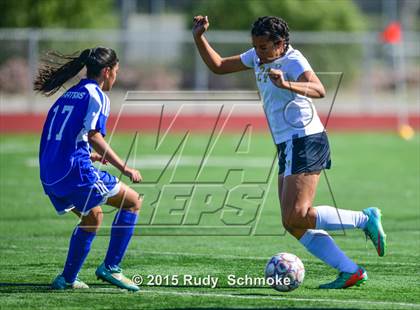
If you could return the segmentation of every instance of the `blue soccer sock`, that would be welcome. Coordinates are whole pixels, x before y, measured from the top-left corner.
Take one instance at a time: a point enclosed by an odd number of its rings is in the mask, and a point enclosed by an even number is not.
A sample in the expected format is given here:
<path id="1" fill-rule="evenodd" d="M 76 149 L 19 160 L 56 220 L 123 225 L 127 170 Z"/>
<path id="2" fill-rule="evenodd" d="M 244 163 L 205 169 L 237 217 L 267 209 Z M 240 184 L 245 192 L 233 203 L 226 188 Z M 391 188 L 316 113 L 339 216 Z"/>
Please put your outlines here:
<path id="1" fill-rule="evenodd" d="M 96 233 L 92 232 L 88 232 L 77 226 L 74 230 L 70 242 L 69 249 L 66 262 L 64 268 L 64 270 L 62 274 L 67 283 L 73 283 L 76 279 L 77 275 L 81 268 L 90 250 L 92 242 L 96 235 Z"/>
<path id="2" fill-rule="evenodd" d="M 138 216 L 138 214 L 122 209 L 116 214 L 112 227 L 111 232 L 111 236 L 109 245 L 107 253 L 104 262 L 106 267 L 115 266 L 119 265 L 123 258 L 129 243 L 134 231 Z"/>

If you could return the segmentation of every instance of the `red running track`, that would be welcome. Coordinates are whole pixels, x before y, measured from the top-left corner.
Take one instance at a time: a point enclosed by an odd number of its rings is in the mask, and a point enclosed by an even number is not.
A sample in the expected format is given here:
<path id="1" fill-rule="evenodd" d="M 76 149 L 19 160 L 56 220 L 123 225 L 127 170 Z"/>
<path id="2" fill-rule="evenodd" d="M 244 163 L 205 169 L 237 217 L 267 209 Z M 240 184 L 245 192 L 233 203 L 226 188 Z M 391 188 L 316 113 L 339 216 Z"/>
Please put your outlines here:
<path id="1" fill-rule="evenodd" d="M 172 124 L 172 130 L 175 132 L 190 130 L 198 132 L 207 132 L 216 126 L 217 129 L 224 125 L 224 130 L 231 132 L 243 131 L 248 126 L 252 126 L 253 130 L 258 131 L 267 131 L 268 129 L 265 117 L 261 116 L 232 116 L 228 119 L 222 116 L 217 122 L 217 116 L 205 115 L 189 115 L 187 116 L 178 116 L 175 121 L 173 116 L 163 116 L 161 122 L 161 128 L 165 130 Z M 398 117 L 390 115 L 334 115 L 328 120 L 327 129 L 331 131 L 389 131 L 398 129 Z M 45 116 L 44 114 L 2 114 L 0 117 L 0 133 L 37 133 L 41 132 Z M 120 117 L 115 130 L 124 132 L 137 130 L 154 132 L 158 131 L 160 118 L 158 115 L 124 115 Z M 416 130 L 420 130 L 420 115 L 411 115 L 409 118 L 409 124 Z M 108 130 L 112 132 L 117 120 L 117 115 L 111 115 L 107 125 Z M 326 116 L 321 115 L 321 118 L 325 125 Z"/>

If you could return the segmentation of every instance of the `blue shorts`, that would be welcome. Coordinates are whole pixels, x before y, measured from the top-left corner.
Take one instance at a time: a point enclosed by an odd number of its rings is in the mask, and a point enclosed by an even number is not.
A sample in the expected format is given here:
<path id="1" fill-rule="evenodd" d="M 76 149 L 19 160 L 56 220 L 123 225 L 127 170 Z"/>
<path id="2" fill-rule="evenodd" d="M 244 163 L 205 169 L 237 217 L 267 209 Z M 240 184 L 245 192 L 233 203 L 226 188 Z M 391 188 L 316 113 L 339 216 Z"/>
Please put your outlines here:
<path id="1" fill-rule="evenodd" d="M 306 136 L 299 138 L 291 139 L 277 145 L 279 164 L 279 174 L 284 174 L 284 177 L 294 174 L 309 172 L 320 171 L 324 169 L 330 169 L 331 165 L 330 152 L 329 144 L 326 132 L 319 133 Z"/>
<path id="2" fill-rule="evenodd" d="M 47 194 L 55 208 L 58 214 L 63 214 L 75 209 L 84 215 L 88 214 L 92 208 L 104 204 L 108 198 L 117 195 L 120 189 L 120 184 L 117 178 L 105 171 L 100 171 L 92 168 L 92 175 L 95 179 L 93 183 L 88 183 L 78 186 L 77 189 L 62 197 L 61 196 L 57 196 L 53 193 L 46 191 Z"/>

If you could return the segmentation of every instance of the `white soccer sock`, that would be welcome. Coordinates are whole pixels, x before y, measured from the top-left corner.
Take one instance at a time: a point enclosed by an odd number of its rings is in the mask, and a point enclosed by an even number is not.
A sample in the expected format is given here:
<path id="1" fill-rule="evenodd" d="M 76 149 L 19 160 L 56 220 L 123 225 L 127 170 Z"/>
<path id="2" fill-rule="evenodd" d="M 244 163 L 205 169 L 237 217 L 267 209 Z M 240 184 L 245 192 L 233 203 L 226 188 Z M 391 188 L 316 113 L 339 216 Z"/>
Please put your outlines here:
<path id="1" fill-rule="evenodd" d="M 299 242 L 313 255 L 332 267 L 342 272 L 354 273 L 359 269 L 358 265 L 349 258 L 346 255 L 337 245 L 332 238 L 326 231 L 320 230 L 307 230 L 304 235 L 300 238 Z"/>
<path id="2" fill-rule="evenodd" d="M 368 216 L 360 211 L 355 211 L 339 209 L 329 206 L 319 206 L 315 207 L 317 214 L 316 229 L 333 230 L 350 229 L 357 228 L 364 229 L 365 226 L 368 220 Z"/>

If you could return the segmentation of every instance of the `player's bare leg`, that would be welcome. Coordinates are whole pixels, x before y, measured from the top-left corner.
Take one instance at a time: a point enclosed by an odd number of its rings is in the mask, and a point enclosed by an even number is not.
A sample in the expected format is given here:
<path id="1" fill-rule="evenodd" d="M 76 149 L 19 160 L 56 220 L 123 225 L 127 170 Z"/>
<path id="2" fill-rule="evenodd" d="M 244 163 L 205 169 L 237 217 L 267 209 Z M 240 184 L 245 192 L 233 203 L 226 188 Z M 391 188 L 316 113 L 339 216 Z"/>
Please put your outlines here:
<path id="1" fill-rule="evenodd" d="M 281 181 L 281 193 L 279 190 L 279 196 L 282 212 L 282 221 L 284 226 L 295 238 L 300 239 L 306 231 L 308 229 L 315 229 L 316 221 L 316 212 L 312 205 L 316 193 L 316 189 L 319 179 L 319 172 L 314 173 L 305 173 L 287 176 L 285 179 L 283 175 L 279 176 L 279 185 Z"/>
<path id="2" fill-rule="evenodd" d="M 97 207 L 92 208 L 88 214 L 87 215 L 83 215 L 78 211 L 75 209 L 71 210 L 80 218 L 79 228 L 80 227 L 84 230 L 90 232 L 94 232 L 96 233 L 99 229 L 102 223 L 103 219 L 103 212 L 101 207 L 97 205 Z"/>
<path id="3" fill-rule="evenodd" d="M 317 217 L 316 209 L 312 207 L 319 179 L 320 172 L 315 172 L 311 173 L 304 173 L 287 176 L 281 180 L 279 175 L 279 195 L 282 212 L 282 221 L 285 228 L 289 232 L 302 243 L 309 252 L 340 272 L 339 277 L 333 282 L 326 285 L 320 286 L 320 288 L 344 288 L 363 283 L 367 279 L 367 275 L 364 269 L 360 267 L 346 256 L 336 244 L 326 231 L 316 229 Z"/>
<path id="4" fill-rule="evenodd" d="M 140 210 L 142 202 L 142 197 L 135 191 L 132 188 L 121 182 L 120 185 L 120 190 L 118 194 L 112 197 L 108 198 L 106 204 L 110 205 L 119 209 L 123 209 L 137 214 Z"/>

